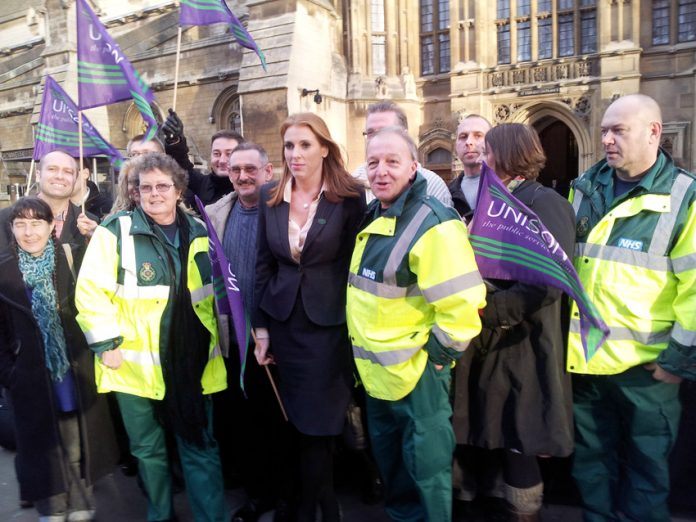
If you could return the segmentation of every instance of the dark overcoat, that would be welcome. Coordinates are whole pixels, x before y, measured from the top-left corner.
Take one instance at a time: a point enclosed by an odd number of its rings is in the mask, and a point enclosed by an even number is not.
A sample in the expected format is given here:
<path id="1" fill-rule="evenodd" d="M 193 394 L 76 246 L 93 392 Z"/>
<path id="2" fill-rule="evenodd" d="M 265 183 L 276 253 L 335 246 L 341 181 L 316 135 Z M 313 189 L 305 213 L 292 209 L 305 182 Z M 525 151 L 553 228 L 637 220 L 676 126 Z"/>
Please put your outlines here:
<path id="1" fill-rule="evenodd" d="M 45 362 L 43 340 L 37 323 L 32 313 L 30 299 L 19 268 L 15 249 L 11 247 L 0 254 L 0 385 L 7 388 L 13 405 L 17 442 L 17 474 L 22 499 L 32 501 L 48 497 L 66 491 L 67 470 L 60 456 L 58 417 L 52 384 Z M 112 470 L 118 457 L 112 426 L 105 395 L 97 395 L 94 375 L 94 355 L 88 347 L 83 334 L 75 320 L 76 311 L 73 302 L 75 282 L 62 247 L 58 245 L 56 249 L 57 260 L 56 281 L 59 310 L 77 390 L 82 453 L 82 475 L 88 484 Z"/>
<path id="2" fill-rule="evenodd" d="M 565 297 L 560 290 L 546 286 L 525 284 L 514 281 L 490 280 L 487 305 L 482 314 L 482 332 L 472 343 L 458 363 L 455 372 L 454 428 L 458 443 L 490 449 L 502 448 L 518 450 L 527 455 L 568 456 L 573 450 L 572 399 L 570 377 L 565 370 L 565 335 L 567 331 L 563 326 L 562 305 Z M 575 237 L 575 220 L 572 206 L 556 192 L 533 181 L 524 181 L 512 193 L 534 211 L 572 260 Z"/>

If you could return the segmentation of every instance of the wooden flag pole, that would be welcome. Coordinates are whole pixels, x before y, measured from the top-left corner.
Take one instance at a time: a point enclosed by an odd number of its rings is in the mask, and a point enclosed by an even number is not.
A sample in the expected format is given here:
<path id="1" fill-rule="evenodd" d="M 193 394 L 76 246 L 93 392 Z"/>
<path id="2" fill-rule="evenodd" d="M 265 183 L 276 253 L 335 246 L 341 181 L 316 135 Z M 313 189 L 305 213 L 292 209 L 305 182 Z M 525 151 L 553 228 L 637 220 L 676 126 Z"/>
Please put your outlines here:
<path id="1" fill-rule="evenodd" d="M 25 195 L 29 195 L 29 191 L 31 186 L 34 172 L 35 168 L 35 160 L 32 158 L 30 166 L 30 170 L 28 175 L 26 188 L 25 193 Z"/>
<path id="2" fill-rule="evenodd" d="M 182 34 L 182 29 L 179 25 L 177 36 L 177 45 L 175 63 L 174 84 L 174 88 L 172 106 L 172 111 L 176 111 L 176 107 L 178 86 L 179 69 L 180 59 L 181 44 Z"/>
<path id="3" fill-rule="evenodd" d="M 86 188 L 86 181 L 81 173 L 83 166 L 83 144 L 82 121 L 82 111 L 78 111 L 78 129 L 79 151 L 79 160 L 78 171 L 77 175 L 79 176 L 82 187 L 81 193 L 84 195 Z M 83 196 L 81 207 L 82 214 L 86 214 L 85 209 L 85 202 Z"/>
<path id="4" fill-rule="evenodd" d="M 273 390 L 285 421 L 288 422 L 288 417 L 285 409 L 281 399 L 275 383 L 269 368 L 268 365 L 264 365 L 267 375 Z M 254 344 L 258 343 L 254 332 L 252 328 L 251 332 Z"/>

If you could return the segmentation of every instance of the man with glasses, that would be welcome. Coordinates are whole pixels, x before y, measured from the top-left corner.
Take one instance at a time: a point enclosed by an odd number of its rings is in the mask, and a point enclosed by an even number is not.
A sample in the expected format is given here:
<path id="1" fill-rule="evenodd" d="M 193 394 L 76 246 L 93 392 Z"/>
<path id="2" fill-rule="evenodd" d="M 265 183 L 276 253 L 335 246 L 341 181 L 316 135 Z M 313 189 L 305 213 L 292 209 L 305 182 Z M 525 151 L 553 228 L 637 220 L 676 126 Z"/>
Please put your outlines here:
<path id="1" fill-rule="evenodd" d="M 391 101 L 382 101 L 370 105 L 367 109 L 366 128 L 363 134 L 367 141 L 380 130 L 386 127 L 396 126 L 408 131 L 408 122 L 406 114 L 401 107 Z M 427 185 L 426 194 L 434 197 L 447 206 L 451 207 L 453 203 L 448 187 L 439 175 L 425 168 L 418 162 L 418 172 L 426 179 Z M 365 185 L 368 204 L 374 197 L 369 189 L 366 164 L 363 164 L 352 173 L 353 177 L 360 180 Z"/>
<path id="2" fill-rule="evenodd" d="M 227 414 L 215 416 L 216 439 L 220 442 L 223 473 L 229 477 L 231 468 L 242 477 L 249 499 L 247 503 L 233 518 L 233 522 L 244 522 L 257 519 L 264 510 L 270 509 L 268 470 L 275 469 L 271 461 L 274 449 L 278 446 L 272 439 L 282 427 L 278 408 L 266 376 L 253 357 L 253 349 L 247 349 L 247 361 L 244 378 L 247 399 L 243 398 L 238 382 L 240 372 L 235 335 L 231 334 L 230 354 L 226 360 L 229 381 L 227 390 L 214 396 L 215 409 L 226 412 L 235 412 L 234 417 Z M 227 150 L 235 140 L 225 135 L 221 135 L 214 139 L 211 163 L 213 170 L 211 177 L 219 177 L 224 173 L 234 190 L 205 208 L 238 282 L 246 313 L 251 314 L 255 278 L 257 222 L 260 188 L 273 178 L 273 167 L 265 150 L 255 143 L 245 142 L 236 145 L 228 155 Z M 234 448 L 246 448 L 241 453 Z"/>

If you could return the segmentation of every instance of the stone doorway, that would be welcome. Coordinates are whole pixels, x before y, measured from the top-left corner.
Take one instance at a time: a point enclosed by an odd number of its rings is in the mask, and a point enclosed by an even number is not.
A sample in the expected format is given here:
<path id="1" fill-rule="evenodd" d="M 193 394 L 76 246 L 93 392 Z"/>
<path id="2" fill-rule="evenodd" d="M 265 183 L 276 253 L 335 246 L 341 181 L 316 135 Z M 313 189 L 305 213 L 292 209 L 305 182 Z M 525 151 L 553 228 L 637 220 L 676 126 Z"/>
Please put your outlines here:
<path id="1" fill-rule="evenodd" d="M 579 160 L 578 142 L 572 130 L 562 121 L 552 116 L 546 116 L 534 122 L 533 126 L 538 134 L 547 159 L 545 168 L 541 171 L 538 181 L 544 185 L 553 188 L 564 197 L 568 196 L 570 182 L 578 176 Z"/>

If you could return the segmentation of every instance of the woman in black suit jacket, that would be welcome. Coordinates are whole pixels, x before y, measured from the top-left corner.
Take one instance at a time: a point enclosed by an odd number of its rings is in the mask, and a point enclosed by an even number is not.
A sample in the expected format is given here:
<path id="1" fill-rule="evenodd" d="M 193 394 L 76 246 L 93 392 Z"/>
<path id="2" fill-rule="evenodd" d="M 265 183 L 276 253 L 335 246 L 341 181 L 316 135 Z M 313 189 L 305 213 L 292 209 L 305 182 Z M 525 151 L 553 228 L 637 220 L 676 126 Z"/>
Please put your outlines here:
<path id="1" fill-rule="evenodd" d="M 366 207 L 362 188 L 345 169 L 338 145 L 333 141 L 324 121 L 311 112 L 291 115 L 281 126 L 284 171 L 279 183 L 263 187 L 259 213 L 258 250 L 255 294 L 257 310 L 254 320 L 257 342 L 255 353 L 260 365 L 276 363 L 280 378 L 280 392 L 291 423 L 297 431 L 301 491 L 298 520 L 314 520 L 317 503 L 321 506 L 323 521 L 339 520 L 339 511 L 332 484 L 332 451 L 334 437 L 342 431 L 352 385 L 352 357 L 345 317 L 345 296 L 349 264 L 356 235 Z"/>

